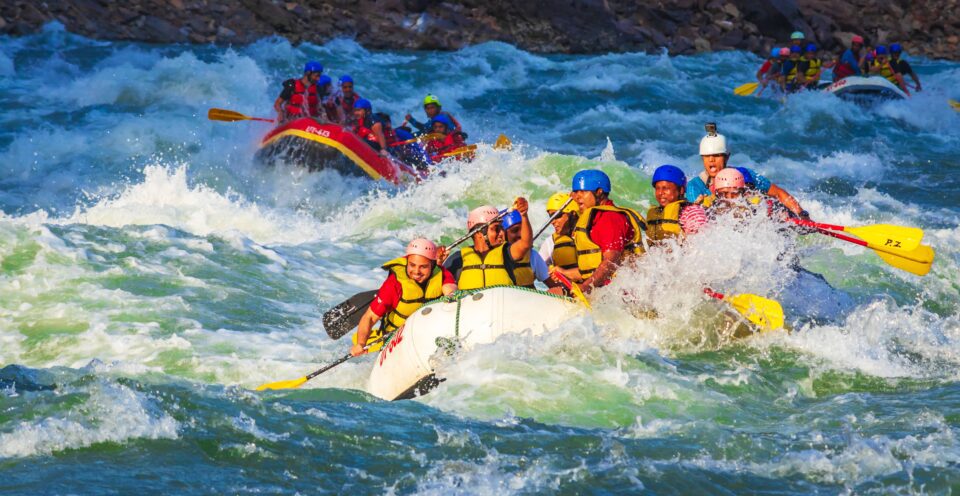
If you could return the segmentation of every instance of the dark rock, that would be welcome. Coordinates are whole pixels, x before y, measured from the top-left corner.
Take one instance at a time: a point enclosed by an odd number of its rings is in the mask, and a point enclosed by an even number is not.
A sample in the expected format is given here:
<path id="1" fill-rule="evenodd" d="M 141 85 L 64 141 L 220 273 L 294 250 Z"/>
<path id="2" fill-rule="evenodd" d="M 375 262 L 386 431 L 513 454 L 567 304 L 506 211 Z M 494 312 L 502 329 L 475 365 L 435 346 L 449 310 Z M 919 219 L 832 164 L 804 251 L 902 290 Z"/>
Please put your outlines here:
<path id="1" fill-rule="evenodd" d="M 143 20 L 142 29 L 152 42 L 167 43 L 171 43 L 180 41 L 184 41 L 184 37 L 175 26 L 163 19 L 152 16 L 146 16 Z"/>
<path id="2" fill-rule="evenodd" d="M 743 40 L 743 33 L 739 30 L 733 30 L 726 33 L 719 38 L 718 42 L 720 45 L 733 48 L 739 46 Z"/>
<path id="3" fill-rule="evenodd" d="M 630 0 L 540 0 L 534 3 L 497 0 L 435 1 L 431 0 L 143 0 L 112 2 L 105 0 L 68 0 L 46 1 L 0 0 L 0 34 L 19 35 L 37 31 L 46 22 L 59 19 L 69 31 L 93 38 L 134 40 L 153 42 L 233 43 L 252 42 L 269 35 L 281 35 L 295 43 L 302 41 L 322 43 L 336 37 L 352 37 L 370 48 L 450 50 L 490 40 L 505 41 L 527 51 L 581 53 L 667 48 L 672 53 L 690 53 L 715 48 L 747 49 L 762 54 L 775 44 L 783 44 L 794 30 L 802 31 L 829 52 L 841 49 L 853 33 L 888 42 L 907 42 L 911 54 L 958 59 L 956 36 L 960 34 L 960 11 L 955 0 L 926 0 L 922 2 L 879 0 L 662 0 L 653 3 Z"/>

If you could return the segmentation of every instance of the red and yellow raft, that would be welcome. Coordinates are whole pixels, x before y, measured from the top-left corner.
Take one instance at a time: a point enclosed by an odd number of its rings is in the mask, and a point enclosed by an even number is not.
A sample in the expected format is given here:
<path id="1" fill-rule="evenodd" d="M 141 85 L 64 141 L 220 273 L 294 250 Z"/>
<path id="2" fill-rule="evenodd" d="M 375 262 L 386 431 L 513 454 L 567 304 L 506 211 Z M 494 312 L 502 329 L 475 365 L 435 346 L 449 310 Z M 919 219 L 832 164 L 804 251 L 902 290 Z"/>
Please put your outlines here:
<path id="1" fill-rule="evenodd" d="M 262 139 L 256 158 L 264 163 L 273 163 L 280 161 L 301 166 L 313 171 L 325 169 L 333 169 L 347 175 L 362 176 L 366 175 L 376 180 L 383 179 L 395 184 L 421 179 L 422 175 L 416 169 L 391 157 L 382 156 L 362 139 L 347 128 L 337 124 L 319 122 L 312 118 L 306 117 L 285 123 L 273 129 Z"/>

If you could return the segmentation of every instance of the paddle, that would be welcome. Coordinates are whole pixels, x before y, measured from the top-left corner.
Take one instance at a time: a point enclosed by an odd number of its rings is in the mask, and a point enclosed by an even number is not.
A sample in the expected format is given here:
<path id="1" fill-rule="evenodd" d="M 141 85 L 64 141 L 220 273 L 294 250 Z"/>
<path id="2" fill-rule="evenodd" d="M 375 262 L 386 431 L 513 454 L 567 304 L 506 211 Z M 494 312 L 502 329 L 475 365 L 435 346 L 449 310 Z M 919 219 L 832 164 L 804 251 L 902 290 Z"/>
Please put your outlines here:
<path id="1" fill-rule="evenodd" d="M 345 335 L 358 326 L 366 309 L 373 300 L 379 290 L 369 290 L 354 295 L 324 313 L 322 320 L 325 330 L 330 337 L 335 340 Z M 494 222 L 499 222 L 508 209 L 487 223 L 475 226 L 465 235 L 455 241 L 446 248 L 448 252 Z"/>
<path id="2" fill-rule="evenodd" d="M 740 314 L 765 331 L 782 328 L 784 324 L 784 316 L 782 308 L 779 302 L 753 294 L 741 294 L 729 296 L 716 292 L 709 288 L 704 288 L 704 293 L 711 297 L 727 302 Z"/>
<path id="3" fill-rule="evenodd" d="M 960 112 L 960 102 L 952 99 L 948 100 L 949 105 L 956 111 Z"/>
<path id="4" fill-rule="evenodd" d="M 247 116 L 238 112 L 224 109 L 212 108 L 208 110 L 208 119 L 216 121 L 231 122 L 249 120 L 267 122 L 274 122 L 274 120 L 265 118 Z"/>
<path id="5" fill-rule="evenodd" d="M 820 233 L 874 250 L 880 258 L 893 267 L 921 276 L 925 275 L 930 272 L 935 255 L 934 249 L 922 244 L 912 251 L 906 251 L 880 246 L 835 232 L 823 229 L 816 229 Z"/>
<path id="6" fill-rule="evenodd" d="M 437 155 L 431 158 L 435 160 L 442 158 L 446 158 L 456 156 L 463 155 L 475 152 L 477 148 L 477 144 L 471 144 L 456 149 L 452 151 Z"/>
<path id="7" fill-rule="evenodd" d="M 550 275 L 555 279 L 569 291 L 573 294 L 575 298 L 581 302 L 586 308 L 591 309 L 593 308 L 578 285 L 574 283 L 568 278 L 558 271 L 555 271 Z"/>
<path id="8" fill-rule="evenodd" d="M 436 133 L 429 133 L 431 134 L 426 134 L 407 140 L 395 143 L 393 145 L 389 145 L 392 147 L 405 145 L 410 144 L 417 142 L 430 140 L 441 139 L 443 138 L 443 135 Z"/>
<path id="9" fill-rule="evenodd" d="M 573 199 L 571 196 L 548 220 L 540 229 L 533 238 L 533 242 L 549 227 L 552 221 L 562 214 L 564 210 L 570 203 Z"/>
<path id="10" fill-rule="evenodd" d="M 740 96 L 748 96 L 752 94 L 756 91 L 759 86 L 759 82 L 752 82 L 741 85 L 734 89 L 734 94 Z"/>
<path id="11" fill-rule="evenodd" d="M 363 314 L 361 310 L 365 310 L 370 304 L 377 294 L 378 290 L 370 290 L 353 295 L 345 301 L 337 305 L 323 314 L 322 320 L 324 328 L 329 336 L 333 339 L 338 339 L 358 326 Z"/>
<path id="12" fill-rule="evenodd" d="M 254 390 L 258 391 L 271 390 L 290 389 L 297 388 L 313 378 L 355 357 L 348 353 L 348 354 L 325 366 L 303 377 L 292 380 L 279 381 L 261 385 Z M 365 349 L 382 340 L 383 336 L 381 338 L 369 344 Z"/>
<path id="13" fill-rule="evenodd" d="M 924 235 L 924 230 L 917 228 L 883 224 L 852 227 L 826 224 L 800 219 L 789 219 L 799 225 L 821 229 L 846 232 L 875 245 L 909 252 L 915 250 L 920 244 Z"/>
<path id="14" fill-rule="evenodd" d="M 506 135 L 501 133 L 498 137 L 493 147 L 494 149 L 505 150 L 512 150 L 512 143 L 510 139 Z"/>

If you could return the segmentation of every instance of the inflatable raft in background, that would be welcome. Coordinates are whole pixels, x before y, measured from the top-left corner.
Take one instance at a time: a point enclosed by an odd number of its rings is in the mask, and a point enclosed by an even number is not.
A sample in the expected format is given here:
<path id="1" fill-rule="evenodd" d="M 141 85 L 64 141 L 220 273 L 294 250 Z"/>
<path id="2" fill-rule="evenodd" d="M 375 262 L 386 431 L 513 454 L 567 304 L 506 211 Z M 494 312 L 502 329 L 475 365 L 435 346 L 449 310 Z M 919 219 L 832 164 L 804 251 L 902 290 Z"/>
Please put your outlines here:
<path id="1" fill-rule="evenodd" d="M 538 335 L 556 328 L 565 321 L 585 311 L 583 306 L 571 299 L 535 290 L 512 286 L 503 286 L 457 293 L 455 301 L 438 300 L 423 306 L 409 318 L 377 355 L 369 378 L 368 391 L 375 396 L 387 400 L 405 399 L 425 393 L 437 385 L 441 379 L 436 378 L 431 360 L 437 353 L 451 352 L 458 346 L 466 349 L 479 344 L 491 343 L 504 334 L 528 331 Z"/>
<path id="2" fill-rule="evenodd" d="M 909 96 L 898 87 L 885 78 L 878 76 L 869 77 L 851 76 L 825 86 L 823 90 L 844 99 L 866 104 L 876 103 L 880 101 L 905 99 Z"/>
<path id="3" fill-rule="evenodd" d="M 280 161 L 303 167 L 311 171 L 326 169 L 333 169 L 345 175 L 362 176 L 366 175 L 376 180 L 381 179 L 397 184 L 421 179 L 425 176 L 413 168 L 392 157 L 383 157 L 362 139 L 348 129 L 338 124 L 321 123 L 309 117 L 305 117 L 288 122 L 273 129 L 263 138 L 256 156 L 257 160 L 268 164 Z"/>

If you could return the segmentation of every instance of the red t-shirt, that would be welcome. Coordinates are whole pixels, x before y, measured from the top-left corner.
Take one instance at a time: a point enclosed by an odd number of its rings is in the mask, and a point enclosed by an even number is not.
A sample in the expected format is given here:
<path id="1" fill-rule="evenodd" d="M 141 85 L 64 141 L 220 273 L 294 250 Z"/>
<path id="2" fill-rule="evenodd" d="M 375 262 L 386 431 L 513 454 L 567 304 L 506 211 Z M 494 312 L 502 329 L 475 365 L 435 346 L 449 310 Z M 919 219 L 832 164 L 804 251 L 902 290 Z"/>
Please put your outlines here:
<path id="1" fill-rule="evenodd" d="M 402 286 L 396 277 L 394 273 L 391 272 L 379 290 L 376 297 L 370 305 L 370 309 L 379 317 L 381 317 L 398 306 L 402 293 Z M 443 275 L 442 285 L 453 284 L 457 284 L 451 272 L 444 268 L 441 268 Z"/>
<path id="2" fill-rule="evenodd" d="M 601 252 L 612 251 L 623 251 L 625 247 L 634 237 L 634 231 L 630 223 L 625 214 L 618 212 L 600 211 L 595 214 L 592 226 L 589 235 L 590 239 L 600 247 Z M 606 200 L 599 205 L 614 205 L 612 201 Z"/>

